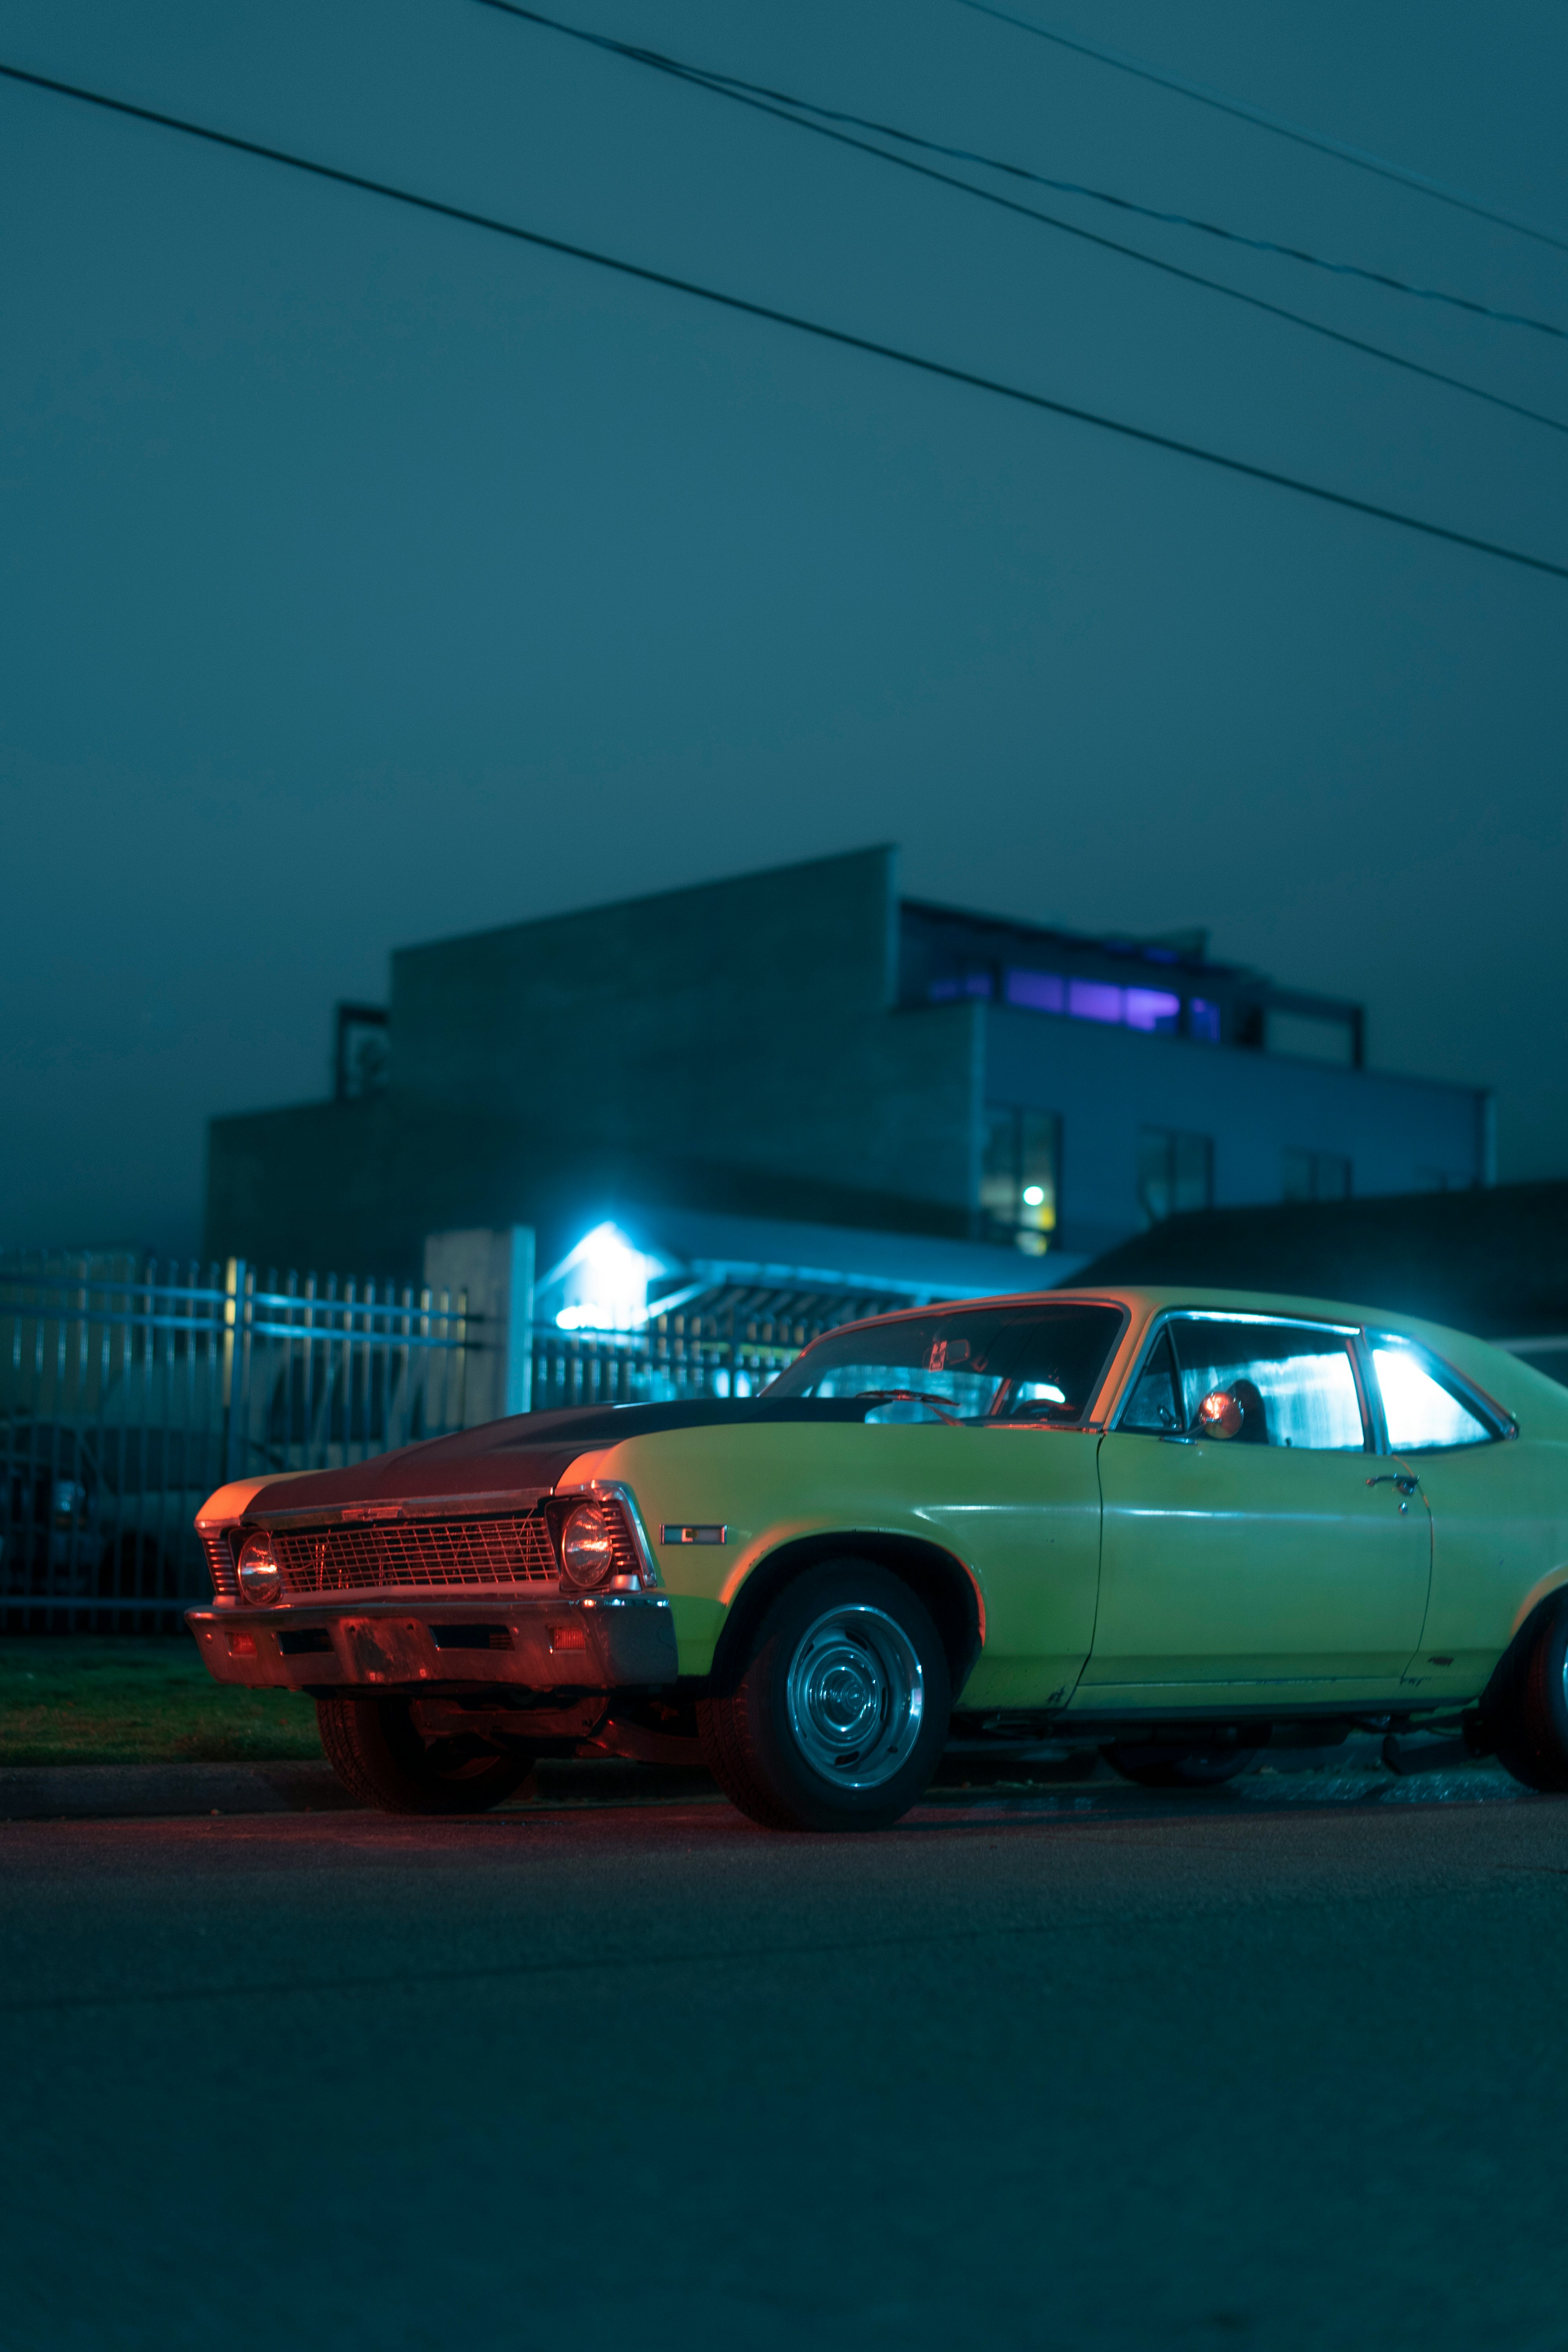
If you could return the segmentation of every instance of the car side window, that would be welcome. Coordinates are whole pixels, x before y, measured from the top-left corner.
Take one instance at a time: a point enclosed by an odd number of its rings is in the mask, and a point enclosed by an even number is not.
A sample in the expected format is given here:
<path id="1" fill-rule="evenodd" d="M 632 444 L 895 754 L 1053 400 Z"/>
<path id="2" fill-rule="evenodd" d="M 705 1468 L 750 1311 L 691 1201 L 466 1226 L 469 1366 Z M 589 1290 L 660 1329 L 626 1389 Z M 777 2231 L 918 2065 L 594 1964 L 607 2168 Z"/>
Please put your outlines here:
<path id="1" fill-rule="evenodd" d="M 1186 1426 L 1169 1325 L 1157 1337 L 1118 1424 L 1123 1430 L 1141 1433 L 1162 1434 L 1179 1433 Z"/>
<path id="2" fill-rule="evenodd" d="M 1119 1425 L 1123 1429 L 1160 1434 L 1193 1433 L 1203 1400 L 1216 1391 L 1227 1391 L 1240 1410 L 1236 1443 L 1308 1450 L 1364 1451 L 1368 1438 L 1347 1334 L 1285 1322 L 1194 1314 L 1171 1317 L 1154 1344 Z"/>
<path id="3" fill-rule="evenodd" d="M 1369 1334 L 1373 1364 L 1384 1405 L 1391 1452 L 1401 1453 L 1462 1446 L 1491 1442 L 1500 1433 L 1463 1397 L 1457 1376 L 1422 1348 L 1396 1335 Z"/>

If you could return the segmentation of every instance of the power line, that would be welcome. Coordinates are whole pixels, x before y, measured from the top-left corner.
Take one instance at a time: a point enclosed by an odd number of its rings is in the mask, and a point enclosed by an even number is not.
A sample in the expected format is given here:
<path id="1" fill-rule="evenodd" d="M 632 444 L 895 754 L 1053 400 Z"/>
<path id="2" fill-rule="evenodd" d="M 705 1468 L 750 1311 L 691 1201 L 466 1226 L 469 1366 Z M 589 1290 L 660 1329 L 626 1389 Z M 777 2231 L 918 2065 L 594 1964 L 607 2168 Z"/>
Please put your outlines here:
<path id="1" fill-rule="evenodd" d="M 725 95 L 740 94 L 772 102 L 767 110 L 790 110 L 834 123 L 846 123 L 924 152 L 967 163 L 1058 193 L 1080 197 L 1163 226 L 1180 226 L 1249 250 L 1286 257 L 1331 275 L 1357 278 L 1412 299 L 1449 306 L 1495 322 L 1513 324 L 1568 341 L 1568 329 L 1534 315 L 1506 310 L 1443 289 L 1417 285 L 1396 275 L 1357 263 L 1331 260 L 1306 248 L 1231 228 L 1184 212 L 1153 206 L 1093 185 L 1050 175 L 980 152 L 940 142 L 846 110 L 825 107 L 808 100 L 711 68 L 696 67 L 662 52 L 577 27 L 512 0 L 480 0 L 479 4 L 558 32 Z"/>
<path id="2" fill-rule="evenodd" d="M 1394 182 L 1407 185 L 1441 202 L 1563 251 L 1568 251 L 1567 238 L 1379 154 L 1357 147 L 1222 94 L 1204 85 L 1117 51 L 1038 24 L 984 0 L 959 0 L 959 4 L 1031 35 L 1140 78 Z"/>
<path id="3" fill-rule="evenodd" d="M 1243 290 L 904 155 L 889 152 L 870 142 L 791 110 L 808 103 L 763 94 L 762 87 L 692 67 L 670 57 L 573 26 L 511 0 L 479 0 L 481 5 L 662 72 L 676 79 L 949 188 L 1291 324 L 1340 345 L 1561 433 L 1568 433 L 1568 423 L 1518 401 Z M 834 120 L 859 121 L 860 118 L 842 114 Z"/>
<path id="4" fill-rule="evenodd" d="M 0 77 L 353 188 L 785 328 L 1162 450 L 1568 582 L 1568 566 L 1299 478 L 757 301 L 292 152 L 0 61 Z"/>

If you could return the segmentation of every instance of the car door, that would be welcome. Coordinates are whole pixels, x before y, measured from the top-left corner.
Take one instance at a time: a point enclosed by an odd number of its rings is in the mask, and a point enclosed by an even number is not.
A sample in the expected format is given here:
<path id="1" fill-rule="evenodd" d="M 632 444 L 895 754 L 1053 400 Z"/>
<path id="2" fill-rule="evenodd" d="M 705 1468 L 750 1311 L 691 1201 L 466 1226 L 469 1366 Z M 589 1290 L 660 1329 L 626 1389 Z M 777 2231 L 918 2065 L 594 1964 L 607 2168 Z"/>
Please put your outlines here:
<path id="1" fill-rule="evenodd" d="M 1157 1325 L 1129 1399 L 1099 1449 L 1103 1521 L 1100 1597 L 1092 1651 L 1075 1704 L 1152 1706 L 1215 1697 L 1249 1706 L 1338 1696 L 1360 1706 L 1394 1695 L 1420 1639 L 1430 1579 L 1431 1521 L 1408 1466 L 1375 1452 L 1356 1330 L 1302 1319 L 1193 1310 L 1170 1313 Z M 1247 1403 L 1237 1437 L 1198 1434 L 1198 1405 L 1214 1390 L 1239 1392 Z"/>

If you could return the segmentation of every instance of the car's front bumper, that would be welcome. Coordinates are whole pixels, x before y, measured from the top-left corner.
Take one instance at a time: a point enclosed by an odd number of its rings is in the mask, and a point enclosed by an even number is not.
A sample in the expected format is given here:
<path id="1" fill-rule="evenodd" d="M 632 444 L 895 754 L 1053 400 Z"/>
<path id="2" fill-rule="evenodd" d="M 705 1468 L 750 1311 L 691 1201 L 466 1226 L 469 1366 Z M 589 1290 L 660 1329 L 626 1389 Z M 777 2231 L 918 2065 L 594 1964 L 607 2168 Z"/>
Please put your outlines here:
<path id="1" fill-rule="evenodd" d="M 231 1604 L 190 1611 L 186 1618 L 209 1670 L 218 1682 L 257 1688 L 382 1692 L 509 1686 L 533 1691 L 644 1689 L 674 1683 L 678 1671 L 676 1641 L 668 1596 L 649 1592 L 635 1594 L 467 1597 L 460 1600 L 375 1597 L 354 1602 L 268 1608 Z"/>

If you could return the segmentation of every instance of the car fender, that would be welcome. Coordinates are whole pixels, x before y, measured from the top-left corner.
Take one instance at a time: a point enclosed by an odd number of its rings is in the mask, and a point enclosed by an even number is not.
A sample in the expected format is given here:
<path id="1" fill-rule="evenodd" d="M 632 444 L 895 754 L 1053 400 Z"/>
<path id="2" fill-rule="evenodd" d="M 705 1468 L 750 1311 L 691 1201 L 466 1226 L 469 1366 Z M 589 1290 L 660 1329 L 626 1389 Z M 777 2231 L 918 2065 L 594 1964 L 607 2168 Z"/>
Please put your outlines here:
<path id="1" fill-rule="evenodd" d="M 896 1571 L 917 1570 L 910 1579 L 918 1591 L 922 1580 L 933 1580 L 964 1598 L 967 1622 L 961 1627 L 947 1611 L 950 1622 L 942 1630 L 952 1664 L 954 1691 L 960 1687 L 984 1647 L 986 1631 L 986 1603 L 983 1581 L 973 1564 L 922 1527 L 847 1524 L 823 1517 L 804 1516 L 773 1526 L 746 1547 L 724 1579 L 717 1596 L 722 1612 L 714 1643 L 715 1665 L 731 1633 L 761 1611 L 789 1579 L 819 1559 L 854 1552 L 880 1560 Z"/>
<path id="2" fill-rule="evenodd" d="M 1511 1631 L 1514 1636 L 1546 1600 L 1568 1585 L 1568 1563 L 1563 1563 L 1550 1570 L 1532 1586 L 1520 1605 L 1514 1618 Z"/>

